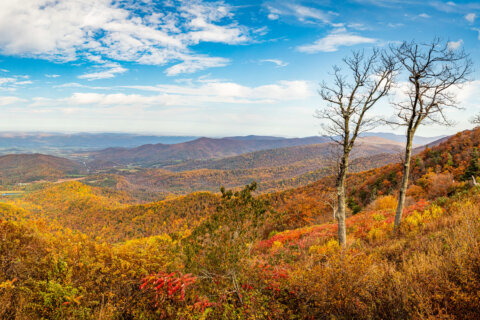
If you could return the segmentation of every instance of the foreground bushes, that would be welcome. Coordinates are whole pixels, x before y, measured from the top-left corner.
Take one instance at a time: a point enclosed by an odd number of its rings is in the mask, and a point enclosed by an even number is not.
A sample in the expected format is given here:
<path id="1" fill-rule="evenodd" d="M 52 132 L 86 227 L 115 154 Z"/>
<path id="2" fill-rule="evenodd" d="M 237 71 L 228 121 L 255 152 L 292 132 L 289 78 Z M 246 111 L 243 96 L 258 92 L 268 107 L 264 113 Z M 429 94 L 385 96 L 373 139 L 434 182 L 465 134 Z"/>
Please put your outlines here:
<path id="1" fill-rule="evenodd" d="M 349 238 L 348 250 L 340 250 L 334 239 L 336 229 L 333 223 L 276 233 L 264 239 L 265 229 L 270 229 L 277 216 L 268 210 L 268 205 L 251 195 L 253 185 L 238 193 L 224 192 L 219 209 L 195 229 L 175 234 L 176 238 L 166 235 L 133 240 L 115 245 L 103 243 L 31 218 L 28 212 L 4 205 L 1 209 L 4 217 L 17 216 L 17 222 L 0 221 L 0 319 L 345 319 L 480 319 L 480 196 L 473 190 L 451 198 L 442 198 L 434 203 L 420 201 L 408 208 L 400 233 L 392 234 L 393 204 L 392 198 L 382 197 L 369 210 L 348 218 Z"/>

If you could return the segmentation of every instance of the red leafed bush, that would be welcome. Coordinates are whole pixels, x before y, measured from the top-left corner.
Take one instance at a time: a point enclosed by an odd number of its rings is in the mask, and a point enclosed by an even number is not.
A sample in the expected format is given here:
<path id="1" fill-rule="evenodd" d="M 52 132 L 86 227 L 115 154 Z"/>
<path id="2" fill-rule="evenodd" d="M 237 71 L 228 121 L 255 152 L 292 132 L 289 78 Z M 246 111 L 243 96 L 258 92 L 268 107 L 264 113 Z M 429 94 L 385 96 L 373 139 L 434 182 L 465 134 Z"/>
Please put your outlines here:
<path id="1" fill-rule="evenodd" d="M 158 307 L 160 303 L 168 299 L 172 301 L 184 301 L 187 288 L 196 282 L 196 278 L 190 274 L 183 274 L 178 271 L 170 273 L 160 272 L 159 273 L 150 275 L 142 279 L 142 283 L 140 287 L 141 290 L 150 291 L 155 293 L 155 307 Z"/>
<path id="2" fill-rule="evenodd" d="M 201 314 L 203 314 L 207 308 L 211 307 L 215 304 L 211 302 L 210 301 L 208 298 L 204 297 L 198 298 L 198 297 L 196 298 L 197 302 L 195 302 L 193 309 Z"/>

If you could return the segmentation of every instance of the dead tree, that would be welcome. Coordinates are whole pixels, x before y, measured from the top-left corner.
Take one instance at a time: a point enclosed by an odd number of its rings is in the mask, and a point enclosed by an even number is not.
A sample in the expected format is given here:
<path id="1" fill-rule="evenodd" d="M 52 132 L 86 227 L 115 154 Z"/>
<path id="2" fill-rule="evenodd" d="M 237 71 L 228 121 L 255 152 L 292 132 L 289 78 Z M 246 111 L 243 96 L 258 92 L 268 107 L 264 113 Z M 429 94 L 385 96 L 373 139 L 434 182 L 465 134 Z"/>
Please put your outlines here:
<path id="1" fill-rule="evenodd" d="M 400 83 L 400 87 L 405 86 L 403 94 L 406 97 L 393 103 L 396 110 L 396 116 L 386 121 L 393 126 L 406 126 L 406 143 L 403 164 L 403 175 L 399 192 L 399 199 L 395 219 L 394 228 L 398 229 L 400 225 L 405 202 L 409 176 L 413 139 L 417 129 L 422 124 L 438 124 L 447 125 L 451 124 L 446 115 L 447 109 L 458 108 L 456 103 L 454 89 L 466 81 L 471 71 L 472 63 L 467 54 L 462 50 L 454 50 L 437 38 L 430 43 L 420 44 L 413 42 L 404 42 L 400 45 L 390 47 L 391 52 L 401 66 L 401 73 L 406 77 L 406 81 Z"/>
<path id="2" fill-rule="evenodd" d="M 473 118 L 471 118 L 470 122 L 476 126 L 476 127 L 480 126 L 480 114 L 476 114 Z"/>
<path id="3" fill-rule="evenodd" d="M 322 120 L 324 134 L 330 137 L 337 145 L 340 152 L 338 162 L 335 185 L 337 201 L 336 217 L 338 222 L 338 241 L 343 247 L 346 243 L 346 228 L 345 224 L 346 206 L 345 182 L 349 164 L 349 157 L 356 140 L 361 132 L 371 129 L 377 120 L 369 116 L 369 111 L 381 98 L 387 95 L 393 83 L 396 71 L 396 65 L 393 58 L 378 50 L 373 50 L 368 56 L 363 52 L 354 52 L 350 57 L 343 59 L 348 75 L 343 74 L 339 66 L 333 66 L 333 80 L 331 84 L 323 83 L 319 93 L 324 101 L 324 106 L 316 111 L 316 117 Z"/>

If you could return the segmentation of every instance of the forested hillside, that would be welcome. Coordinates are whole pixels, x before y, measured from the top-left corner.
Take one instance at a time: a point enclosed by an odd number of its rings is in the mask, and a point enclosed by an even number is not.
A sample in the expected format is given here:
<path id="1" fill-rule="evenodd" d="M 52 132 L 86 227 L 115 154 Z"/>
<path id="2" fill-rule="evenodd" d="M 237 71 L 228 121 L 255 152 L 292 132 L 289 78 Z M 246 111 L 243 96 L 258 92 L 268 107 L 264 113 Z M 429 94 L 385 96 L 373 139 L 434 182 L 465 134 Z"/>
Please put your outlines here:
<path id="1" fill-rule="evenodd" d="M 84 166 L 76 162 L 63 158 L 39 154 L 10 154 L 12 155 L 0 156 L 0 185 L 8 185 L 23 182 L 29 182 L 41 180 L 47 180 L 51 181 L 70 176 L 75 176 L 85 174 L 86 170 Z"/>
<path id="2" fill-rule="evenodd" d="M 197 191 L 204 191 L 217 192 L 220 185 L 237 189 L 254 181 L 259 182 L 259 192 L 273 192 L 290 188 L 304 186 L 326 176 L 331 175 L 334 164 L 330 159 L 313 158 L 303 160 L 280 166 L 268 166 L 263 162 L 264 167 L 249 169 L 199 169 L 175 172 L 164 169 L 146 169 L 142 168 L 122 169 L 108 169 L 105 174 L 92 175 L 84 180 L 87 184 L 98 186 L 104 186 L 135 193 L 139 195 L 143 194 L 147 198 L 151 195 L 160 194 L 164 195 L 175 194 L 180 195 Z M 367 157 L 355 158 L 351 165 L 351 171 L 356 172 L 378 167 L 399 160 L 398 154 L 382 154 Z M 229 168 L 231 162 L 218 160 Z M 232 163 L 241 167 L 244 162 Z M 306 155 L 299 154 L 302 158 Z"/>
<path id="3" fill-rule="evenodd" d="M 437 146 L 425 150 L 414 158 L 408 204 L 401 229 L 394 234 L 392 224 L 396 202 L 394 197 L 400 176 L 401 165 L 393 164 L 368 171 L 350 174 L 348 178 L 349 215 L 347 219 L 348 248 L 340 250 L 335 239 L 337 228 L 332 216 L 333 177 L 326 177 L 308 186 L 270 194 L 256 195 L 257 184 L 250 184 L 238 193 L 222 189 L 220 194 L 199 193 L 139 206 L 128 193 L 86 185 L 78 181 L 43 185 L 19 198 L 4 199 L 0 207 L 0 228 L 2 236 L 0 274 L 0 318 L 121 319 L 220 319 L 244 318 L 271 319 L 326 319 L 337 318 L 376 319 L 443 318 L 473 319 L 479 316 L 480 290 L 480 226 L 478 218 L 480 207 L 480 189 L 467 182 L 470 176 L 480 176 L 480 165 L 476 149 L 480 144 L 480 129 L 462 132 Z"/>
<path id="4" fill-rule="evenodd" d="M 331 174 L 335 163 L 334 159 L 335 145 L 330 143 L 272 149 L 217 159 L 201 160 L 171 161 L 158 166 L 162 168 L 121 167 L 111 168 L 107 167 L 96 171 L 103 173 L 98 175 L 94 175 L 85 180 L 86 183 L 99 186 L 108 186 L 118 190 L 123 190 L 139 194 L 143 193 L 145 199 L 151 199 L 152 195 L 160 193 L 164 195 L 173 194 L 179 195 L 197 191 L 204 191 L 217 192 L 219 187 L 223 185 L 228 188 L 239 188 L 254 181 L 259 183 L 258 192 L 272 192 L 306 185 Z M 402 144 L 376 137 L 361 138 L 352 155 L 351 171 L 356 172 L 378 167 L 390 163 L 398 161 Z"/>
<path id="5" fill-rule="evenodd" d="M 162 168 L 172 171 L 184 171 L 198 169 L 213 169 L 222 170 L 245 169 L 267 168 L 285 166 L 307 160 L 314 160 L 327 164 L 333 161 L 333 155 L 335 148 L 331 142 L 325 142 L 327 143 L 264 150 L 243 154 L 237 156 L 218 159 L 184 161 L 177 163 L 163 165 Z M 401 151 L 402 145 L 393 141 L 374 137 L 361 139 L 353 152 L 353 158 L 357 158 L 366 157 L 378 154 L 396 154 Z"/>
<path id="6" fill-rule="evenodd" d="M 212 138 L 200 138 L 195 140 L 177 144 L 170 145 L 160 144 L 149 144 L 130 149 L 122 148 L 110 148 L 92 153 L 91 157 L 95 160 L 110 161 L 120 164 L 155 165 L 170 161 L 174 161 L 194 159 L 205 159 L 226 157 L 259 150 L 301 145 L 316 144 L 326 142 L 329 138 L 317 137 L 307 138 L 287 139 L 283 138 L 273 139 L 252 139 L 243 140 L 231 138 L 214 139 Z"/>
<path id="7" fill-rule="evenodd" d="M 185 160 L 200 160 L 229 157 L 261 150 L 275 149 L 298 146 L 305 146 L 328 142 L 331 140 L 326 137 L 309 137 L 305 138 L 293 138 L 289 139 L 283 138 L 246 139 L 230 138 L 215 139 L 209 138 L 202 138 L 192 141 L 170 145 L 159 144 L 149 145 L 143 145 L 136 148 L 127 149 L 125 148 L 111 148 L 99 151 L 92 152 L 90 156 L 93 161 L 109 162 L 116 163 L 120 165 L 130 164 L 146 166 L 162 166 Z M 378 153 L 380 148 L 385 148 L 381 153 L 395 152 L 400 149 L 401 143 L 377 137 L 365 137 L 360 139 L 358 147 L 359 153 L 362 148 L 366 148 L 364 155 L 370 151 Z M 327 144 L 319 151 L 324 155 L 328 153 Z M 302 153 L 320 152 L 298 149 Z M 270 151 L 270 157 L 275 157 L 275 151 Z M 239 159 L 229 159 L 235 162 L 242 161 Z M 286 152 L 291 153 L 296 150 L 287 150 Z M 211 166 L 207 163 L 203 168 Z"/>

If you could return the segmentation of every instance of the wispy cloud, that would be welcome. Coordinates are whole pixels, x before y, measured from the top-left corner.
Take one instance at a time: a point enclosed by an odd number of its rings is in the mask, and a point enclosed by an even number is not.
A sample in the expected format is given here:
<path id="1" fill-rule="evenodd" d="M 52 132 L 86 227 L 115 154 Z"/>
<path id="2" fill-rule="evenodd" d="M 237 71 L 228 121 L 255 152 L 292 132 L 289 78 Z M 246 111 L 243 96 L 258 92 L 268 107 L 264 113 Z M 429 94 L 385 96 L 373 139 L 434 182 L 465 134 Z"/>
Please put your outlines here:
<path id="1" fill-rule="evenodd" d="M 457 1 L 459 2 L 450 1 L 446 2 L 440 1 L 431 1 L 426 3 L 437 10 L 449 13 L 461 13 L 466 14 L 472 11 L 473 10 L 479 10 L 480 8 L 480 4 L 476 1 L 469 2 L 465 2 Z"/>
<path id="2" fill-rule="evenodd" d="M 103 79 L 113 78 L 118 74 L 124 73 L 128 70 L 117 63 L 107 63 L 100 67 L 102 70 L 97 72 L 89 73 L 78 76 L 79 79 L 86 79 L 90 81 L 94 80 Z"/>
<path id="3" fill-rule="evenodd" d="M 312 44 L 305 45 L 297 47 L 298 51 L 306 53 L 329 52 L 337 51 L 340 47 L 347 46 L 353 46 L 361 44 L 372 44 L 378 41 L 376 39 L 362 36 L 349 32 L 345 28 L 341 28 L 333 31 L 326 36 L 317 40 Z"/>
<path id="4" fill-rule="evenodd" d="M 50 78 L 57 78 L 61 76 L 57 74 L 56 74 L 45 74 L 45 77 Z"/>
<path id="5" fill-rule="evenodd" d="M 19 87 L 34 83 L 30 80 L 28 80 L 29 76 L 13 76 L 9 77 L 0 77 L 0 90 L 7 91 L 14 91 Z"/>
<path id="6" fill-rule="evenodd" d="M 267 17 L 271 20 L 276 20 L 283 16 L 288 17 L 293 17 L 301 22 L 308 23 L 314 23 L 331 24 L 333 18 L 337 15 L 334 13 L 329 11 L 325 11 L 311 6 L 307 6 L 300 4 L 295 1 L 280 1 L 275 3 L 267 5 L 268 15 Z"/>
<path id="7" fill-rule="evenodd" d="M 469 13 L 465 15 L 465 18 L 468 22 L 473 23 L 474 23 L 475 20 L 477 16 L 475 13 Z"/>
<path id="8" fill-rule="evenodd" d="M 457 41 L 452 41 L 448 42 L 448 45 L 447 43 L 449 49 L 454 50 L 458 49 L 459 47 L 463 45 L 463 40 L 461 39 Z"/>
<path id="9" fill-rule="evenodd" d="M 278 67 L 284 67 L 288 65 L 288 63 L 283 61 L 279 59 L 262 59 L 264 60 L 260 60 L 260 62 L 267 62 L 275 64 Z"/>
<path id="10" fill-rule="evenodd" d="M 0 96 L 0 106 L 4 106 L 14 104 L 20 102 L 25 101 L 25 100 L 18 97 L 12 96 Z"/>
<path id="11" fill-rule="evenodd" d="M 123 89 L 134 90 L 141 93 L 107 93 L 85 92 L 76 92 L 65 98 L 51 99 L 43 97 L 37 97 L 32 100 L 30 106 L 54 107 L 67 105 L 74 106 L 97 106 L 110 107 L 126 105 L 142 107 L 167 106 L 194 106 L 207 105 L 212 103 L 233 104 L 272 104 L 287 101 L 294 101 L 306 99 L 315 94 L 314 85 L 307 81 L 298 80 L 294 81 L 279 81 L 275 83 L 254 87 L 242 85 L 237 83 L 218 80 L 188 80 L 185 84 L 171 85 L 143 86 L 132 86 L 116 87 L 116 89 Z M 81 85 L 69 84 L 70 87 L 85 88 Z"/>
<path id="12" fill-rule="evenodd" d="M 229 59 L 216 57 L 200 56 L 188 56 L 190 57 L 185 57 L 184 61 L 171 67 L 166 70 L 166 74 L 169 76 L 173 76 L 184 73 L 193 73 L 197 71 L 206 69 L 207 68 L 227 66 Z"/>

